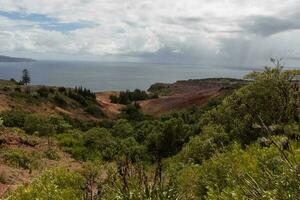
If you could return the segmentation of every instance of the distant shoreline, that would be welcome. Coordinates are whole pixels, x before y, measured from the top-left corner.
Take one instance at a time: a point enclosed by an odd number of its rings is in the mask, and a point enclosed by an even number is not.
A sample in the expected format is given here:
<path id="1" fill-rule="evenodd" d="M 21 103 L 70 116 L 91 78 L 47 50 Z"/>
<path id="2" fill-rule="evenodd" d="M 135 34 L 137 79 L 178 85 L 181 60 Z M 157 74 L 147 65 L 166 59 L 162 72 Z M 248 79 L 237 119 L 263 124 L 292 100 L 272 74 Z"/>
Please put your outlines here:
<path id="1" fill-rule="evenodd" d="M 35 62 L 35 60 L 30 58 L 22 58 L 14 57 L 4 56 L 0 55 L 0 62 L 3 62 L 1 63 L 6 62 L 10 63 L 13 62 Z"/>

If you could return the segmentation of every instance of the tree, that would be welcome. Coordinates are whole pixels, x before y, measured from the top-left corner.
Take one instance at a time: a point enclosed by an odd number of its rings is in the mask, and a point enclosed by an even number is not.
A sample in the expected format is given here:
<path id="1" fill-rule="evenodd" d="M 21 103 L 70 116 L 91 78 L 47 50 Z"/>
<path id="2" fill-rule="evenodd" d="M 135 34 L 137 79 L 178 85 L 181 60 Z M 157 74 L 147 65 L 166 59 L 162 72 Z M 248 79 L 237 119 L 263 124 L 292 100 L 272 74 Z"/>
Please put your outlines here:
<path id="1" fill-rule="evenodd" d="M 25 68 L 22 72 L 22 81 L 21 82 L 26 85 L 30 83 L 31 79 L 29 71 L 26 69 Z"/>

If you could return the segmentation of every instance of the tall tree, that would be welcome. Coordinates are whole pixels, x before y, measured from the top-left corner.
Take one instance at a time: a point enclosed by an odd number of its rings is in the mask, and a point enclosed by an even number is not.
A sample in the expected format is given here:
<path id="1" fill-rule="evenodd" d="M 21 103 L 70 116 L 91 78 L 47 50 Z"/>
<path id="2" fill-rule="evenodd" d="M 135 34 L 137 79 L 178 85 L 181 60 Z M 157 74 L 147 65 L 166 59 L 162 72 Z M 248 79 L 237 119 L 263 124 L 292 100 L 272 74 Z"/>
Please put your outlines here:
<path id="1" fill-rule="evenodd" d="M 31 79 L 29 71 L 26 69 L 25 68 L 22 72 L 22 83 L 26 85 L 30 83 Z"/>

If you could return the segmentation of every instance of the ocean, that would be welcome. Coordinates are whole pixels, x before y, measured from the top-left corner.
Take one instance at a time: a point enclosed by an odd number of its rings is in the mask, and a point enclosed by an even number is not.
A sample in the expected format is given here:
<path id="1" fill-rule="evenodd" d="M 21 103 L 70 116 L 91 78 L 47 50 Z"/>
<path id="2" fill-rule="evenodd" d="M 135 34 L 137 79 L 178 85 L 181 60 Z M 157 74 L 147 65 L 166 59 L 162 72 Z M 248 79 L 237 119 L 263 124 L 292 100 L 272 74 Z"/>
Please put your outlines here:
<path id="1" fill-rule="evenodd" d="M 20 80 L 24 67 L 28 69 L 31 75 L 31 84 L 38 85 L 62 86 L 69 87 L 82 86 L 90 89 L 94 91 L 117 91 L 129 89 L 132 90 L 137 88 L 145 90 L 149 88 L 151 84 L 159 82 L 170 83 L 180 80 L 223 77 L 232 78 L 241 78 L 253 69 L 226 67 L 218 67 L 194 65 L 172 64 L 153 64 L 147 63 L 103 62 L 69 61 L 34 61 L 36 62 L 16 63 L 0 63 L 0 79 L 8 79 L 13 78 L 17 80 Z"/>

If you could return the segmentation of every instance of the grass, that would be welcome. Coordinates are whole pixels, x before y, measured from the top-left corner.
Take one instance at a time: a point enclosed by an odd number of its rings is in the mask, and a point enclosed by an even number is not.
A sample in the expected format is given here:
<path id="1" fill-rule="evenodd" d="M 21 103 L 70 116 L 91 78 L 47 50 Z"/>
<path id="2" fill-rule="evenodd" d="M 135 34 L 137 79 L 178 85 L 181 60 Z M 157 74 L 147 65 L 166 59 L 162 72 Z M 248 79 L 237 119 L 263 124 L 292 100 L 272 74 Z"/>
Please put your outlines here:
<path id="1" fill-rule="evenodd" d="M 16 82 L 8 80 L 4 80 L 0 79 L 0 89 L 3 90 L 10 90 L 10 89 L 15 87 L 17 84 Z"/>

